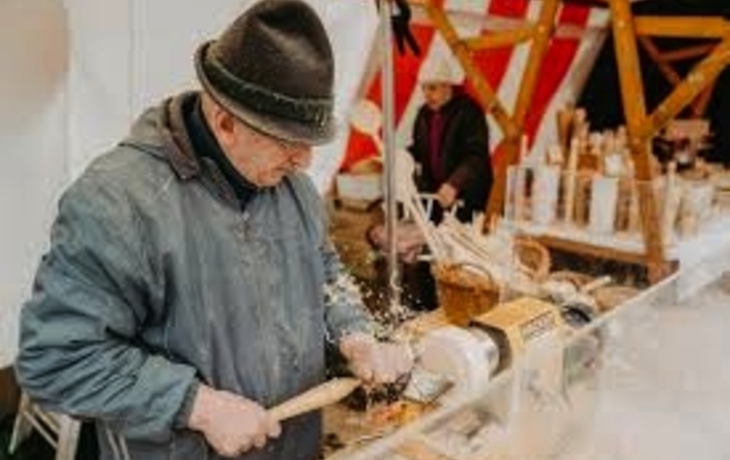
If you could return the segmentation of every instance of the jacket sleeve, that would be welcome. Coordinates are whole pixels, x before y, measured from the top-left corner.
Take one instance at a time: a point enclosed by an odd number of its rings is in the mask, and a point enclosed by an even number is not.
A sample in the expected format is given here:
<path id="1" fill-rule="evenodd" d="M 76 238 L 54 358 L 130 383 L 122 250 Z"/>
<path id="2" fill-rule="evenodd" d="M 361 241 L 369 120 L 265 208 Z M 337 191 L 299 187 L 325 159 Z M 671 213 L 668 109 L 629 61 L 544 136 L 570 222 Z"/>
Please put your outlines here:
<path id="1" fill-rule="evenodd" d="M 374 335 L 376 331 L 374 323 L 362 300 L 362 296 L 359 288 L 351 276 L 344 268 L 334 245 L 329 238 L 325 237 L 321 250 L 325 271 L 324 299 L 325 307 L 325 316 L 328 338 L 331 342 L 337 344 L 343 336 L 356 332 L 362 332 Z"/>
<path id="2" fill-rule="evenodd" d="M 100 187 L 87 177 L 77 182 L 60 200 L 58 217 L 53 226 L 50 251 L 44 258 L 37 273 L 32 296 L 22 309 L 20 347 L 15 369 L 20 383 L 32 399 L 52 410 L 102 421 L 127 438 L 160 441 L 168 439 L 175 424 L 186 420 L 196 385 L 195 370 L 186 364 L 175 363 L 142 347 L 138 335 L 148 317 L 154 274 L 144 254 L 144 239 L 131 204 L 106 186 Z"/>
<path id="3" fill-rule="evenodd" d="M 491 181 L 491 169 L 489 162 L 488 128 L 484 114 L 478 106 L 469 106 L 465 109 L 458 135 L 463 136 L 463 157 L 461 161 L 447 180 L 456 190 L 461 191 L 467 187 L 474 180 L 480 180 Z"/>

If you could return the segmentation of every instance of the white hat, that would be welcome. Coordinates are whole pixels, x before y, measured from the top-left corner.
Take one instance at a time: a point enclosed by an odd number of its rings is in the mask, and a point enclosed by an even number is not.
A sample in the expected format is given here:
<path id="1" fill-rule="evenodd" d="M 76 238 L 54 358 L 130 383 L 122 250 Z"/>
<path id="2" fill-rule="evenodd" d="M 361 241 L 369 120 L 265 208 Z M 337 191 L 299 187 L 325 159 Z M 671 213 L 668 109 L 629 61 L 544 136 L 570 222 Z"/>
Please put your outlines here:
<path id="1" fill-rule="evenodd" d="M 459 85 L 463 83 L 464 73 L 458 62 L 450 55 L 446 55 L 439 53 L 431 53 L 422 64 L 419 71 L 418 78 L 419 83 L 447 83 L 453 85 Z"/>

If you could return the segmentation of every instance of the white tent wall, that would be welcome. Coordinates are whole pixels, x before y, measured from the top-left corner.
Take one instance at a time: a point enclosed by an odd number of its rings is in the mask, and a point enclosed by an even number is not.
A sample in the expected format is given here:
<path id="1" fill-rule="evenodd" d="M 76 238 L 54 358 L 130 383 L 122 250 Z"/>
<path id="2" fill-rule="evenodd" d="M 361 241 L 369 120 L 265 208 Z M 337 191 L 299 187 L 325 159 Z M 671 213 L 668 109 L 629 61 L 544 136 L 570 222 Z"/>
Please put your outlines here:
<path id="1" fill-rule="evenodd" d="M 22 299 L 27 296 L 39 258 L 47 244 L 49 226 L 58 194 L 65 181 L 67 144 L 66 119 L 67 100 L 64 88 L 68 59 L 68 31 L 65 13 L 60 2 L 52 0 L 6 0 L 0 3 L 0 58 L 3 67 L 0 73 L 0 149 L 4 162 L 0 170 L 0 231 L 0 368 L 10 363 L 14 355 L 17 341 L 17 315 Z"/>
<path id="2" fill-rule="evenodd" d="M 71 169 L 77 175 L 91 159 L 124 135 L 130 122 L 146 108 L 172 93 L 197 88 L 191 55 L 201 42 L 215 36 L 238 14 L 250 4 L 251 0 L 211 0 L 204 2 L 181 2 L 173 0 L 157 0 L 153 2 L 141 0 L 66 0 L 74 34 L 74 57 L 69 88 L 71 96 L 70 107 Z M 366 55 L 377 28 L 377 18 L 372 1 L 307 0 L 320 14 L 332 36 L 336 63 L 336 114 L 344 126 L 335 142 L 317 150 L 311 173 L 320 190 L 325 190 L 339 163 L 347 133 L 344 124 L 350 104 L 365 64 L 362 57 Z"/>
<path id="3" fill-rule="evenodd" d="M 131 69 L 130 10 L 126 0 L 65 0 L 71 34 L 71 57 L 67 85 L 68 101 L 67 122 L 68 136 L 69 178 L 78 176 L 92 158 L 107 150 L 124 135 L 133 116 L 133 108 L 131 102 Z"/>

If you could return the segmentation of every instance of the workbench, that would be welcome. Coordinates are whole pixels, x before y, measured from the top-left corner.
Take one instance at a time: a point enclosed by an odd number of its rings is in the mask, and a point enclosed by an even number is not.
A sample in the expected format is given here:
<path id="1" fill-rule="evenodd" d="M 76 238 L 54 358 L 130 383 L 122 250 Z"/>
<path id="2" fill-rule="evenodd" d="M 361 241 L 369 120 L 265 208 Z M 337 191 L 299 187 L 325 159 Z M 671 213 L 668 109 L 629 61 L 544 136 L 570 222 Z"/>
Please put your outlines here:
<path id="1" fill-rule="evenodd" d="M 660 349 L 651 348 L 649 332 L 667 307 L 675 304 L 683 278 L 682 270 L 652 286 L 580 330 L 565 342 L 527 354 L 479 390 L 443 401 L 441 405 L 405 423 L 397 429 L 379 424 L 379 420 L 365 416 L 358 419 L 336 407 L 325 412 L 327 430 L 336 430 L 339 437 L 357 441 L 345 449 L 328 453 L 327 460 L 495 460 L 537 458 L 573 459 L 598 457 L 571 457 L 571 452 L 580 451 L 594 434 L 596 411 L 605 406 L 605 389 L 627 384 L 628 372 L 651 372 L 657 369 L 623 369 L 620 364 L 634 357 L 626 354 L 636 349 L 637 344 L 626 340 L 639 340 L 645 350 L 662 353 Z M 552 387 L 532 378 L 543 358 L 556 352 L 566 357 L 575 352 L 586 338 L 597 333 L 603 337 L 600 357 L 591 371 L 577 378 L 565 370 L 560 392 L 547 391 Z M 701 259 L 693 269 L 716 274 L 715 261 L 700 254 Z M 623 432 L 630 438 L 631 426 L 612 426 L 612 430 Z M 727 250 L 717 254 L 727 260 Z M 692 363 L 683 360 L 682 365 L 691 367 Z M 423 322 L 429 325 L 428 317 Z"/>

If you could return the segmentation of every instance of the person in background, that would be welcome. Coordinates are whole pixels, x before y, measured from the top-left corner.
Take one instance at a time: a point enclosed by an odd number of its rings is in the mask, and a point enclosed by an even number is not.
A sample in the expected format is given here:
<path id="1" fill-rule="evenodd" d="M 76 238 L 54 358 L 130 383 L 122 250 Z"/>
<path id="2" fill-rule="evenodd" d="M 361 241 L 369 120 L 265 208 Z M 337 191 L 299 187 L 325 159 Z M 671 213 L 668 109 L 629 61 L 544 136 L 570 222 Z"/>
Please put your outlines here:
<path id="1" fill-rule="evenodd" d="M 418 79 L 425 99 L 417 114 L 413 127 L 411 144 L 408 149 L 421 169 L 416 181 L 420 192 L 436 194 L 437 205 L 431 217 L 434 222 L 440 222 L 443 210 L 455 205 L 459 199 L 462 203 L 456 214 L 461 221 L 471 221 L 474 212 L 484 212 L 493 180 L 493 174 L 489 150 L 488 127 L 483 109 L 462 87 L 463 73 L 457 63 L 448 55 L 441 53 L 433 53 L 425 60 L 420 69 Z"/>
<path id="2" fill-rule="evenodd" d="M 417 165 L 416 182 L 419 193 L 434 195 L 435 199 L 431 206 L 430 219 L 437 224 L 442 220 L 444 211 L 453 209 L 457 218 L 462 221 L 470 221 L 475 213 L 484 212 L 493 178 L 488 141 L 488 128 L 484 112 L 478 103 L 462 89 L 463 75 L 458 64 L 443 53 L 433 53 L 425 60 L 420 68 L 418 78 L 424 97 L 424 103 L 419 109 L 413 127 L 411 145 L 407 148 Z M 423 245 L 423 237 L 414 238 L 413 232 L 406 231 L 414 225 L 401 222 L 399 226 L 397 250 L 401 264 L 402 298 L 409 307 L 415 310 L 433 310 L 438 306 L 437 289 L 430 262 L 419 260 Z M 366 237 L 372 246 L 386 250 L 385 226 L 381 223 L 369 227 Z"/>
<path id="3" fill-rule="evenodd" d="M 333 105 L 334 63 L 329 38 L 317 14 L 301 0 L 261 0 L 240 15 L 218 39 L 201 45 L 195 56 L 195 68 L 203 90 L 179 94 L 146 111 L 132 127 L 129 136 L 94 162 L 62 196 L 51 236 L 51 246 L 38 269 L 32 295 L 22 310 L 20 350 L 15 367 L 20 384 L 33 400 L 50 409 L 96 421 L 102 458 L 160 459 L 255 459 L 312 460 L 318 457 L 322 419 L 316 411 L 279 424 L 266 410 L 322 382 L 325 377 L 325 349 L 328 343 L 340 351 L 355 375 L 367 382 L 391 382 L 409 371 L 413 360 L 405 346 L 376 340 L 372 321 L 327 236 L 321 200 L 312 182 L 303 172 L 311 160 L 312 146 L 328 142 L 334 134 Z"/>

